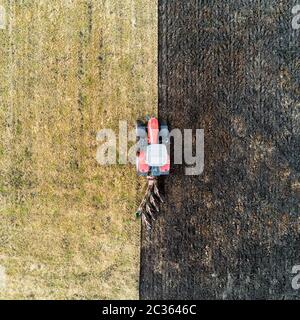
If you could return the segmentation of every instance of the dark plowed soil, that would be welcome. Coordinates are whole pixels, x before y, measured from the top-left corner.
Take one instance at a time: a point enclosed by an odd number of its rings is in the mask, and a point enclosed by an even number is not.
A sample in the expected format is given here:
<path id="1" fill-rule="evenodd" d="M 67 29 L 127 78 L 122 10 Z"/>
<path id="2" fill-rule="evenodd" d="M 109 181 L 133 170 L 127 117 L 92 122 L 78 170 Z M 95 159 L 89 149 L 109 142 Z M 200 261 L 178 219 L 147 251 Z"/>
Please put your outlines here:
<path id="1" fill-rule="evenodd" d="M 172 128 L 203 128 L 205 132 L 205 170 L 201 176 L 185 176 L 183 166 L 174 166 L 172 175 L 161 182 L 166 198 L 160 218 L 155 224 L 149 240 L 143 230 L 142 245 L 140 291 L 141 299 L 295 299 L 300 297 L 300 291 L 292 289 L 292 266 L 300 264 L 299 159 L 300 150 L 299 75 L 300 30 L 292 30 L 292 13 L 293 1 L 265 1 L 159 0 L 159 117 L 166 119 Z"/>

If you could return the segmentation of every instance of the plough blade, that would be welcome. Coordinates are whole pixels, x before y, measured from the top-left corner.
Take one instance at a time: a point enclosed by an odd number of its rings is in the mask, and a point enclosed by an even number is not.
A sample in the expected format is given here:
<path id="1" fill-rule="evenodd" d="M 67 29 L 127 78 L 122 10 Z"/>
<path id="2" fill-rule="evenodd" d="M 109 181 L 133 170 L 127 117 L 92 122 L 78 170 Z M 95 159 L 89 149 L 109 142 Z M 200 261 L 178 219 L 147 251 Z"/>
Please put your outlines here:
<path id="1" fill-rule="evenodd" d="M 143 223 L 146 227 L 148 231 L 152 229 L 152 221 L 156 221 L 156 216 L 160 211 L 159 207 L 158 202 L 162 203 L 164 202 L 162 197 L 160 194 L 157 184 L 157 180 L 153 177 L 149 176 L 148 179 L 148 186 L 145 193 L 144 197 L 136 213 L 136 217 L 141 217 Z"/>

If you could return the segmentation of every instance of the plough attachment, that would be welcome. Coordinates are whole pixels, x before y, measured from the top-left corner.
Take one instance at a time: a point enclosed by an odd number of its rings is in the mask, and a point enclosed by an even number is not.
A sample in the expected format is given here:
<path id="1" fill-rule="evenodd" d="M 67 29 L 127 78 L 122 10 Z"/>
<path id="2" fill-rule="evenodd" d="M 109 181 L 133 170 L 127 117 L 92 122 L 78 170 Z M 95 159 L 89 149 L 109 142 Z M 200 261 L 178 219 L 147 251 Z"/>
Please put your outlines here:
<path id="1" fill-rule="evenodd" d="M 156 178 L 148 175 L 147 180 L 148 178 L 148 183 L 144 198 L 143 199 L 136 213 L 137 217 L 141 217 L 144 224 L 147 228 L 147 230 L 151 230 L 152 228 L 152 221 L 156 220 L 159 213 L 159 204 L 164 202 L 163 201 L 162 196 L 160 195 L 157 183 L 158 182 Z"/>

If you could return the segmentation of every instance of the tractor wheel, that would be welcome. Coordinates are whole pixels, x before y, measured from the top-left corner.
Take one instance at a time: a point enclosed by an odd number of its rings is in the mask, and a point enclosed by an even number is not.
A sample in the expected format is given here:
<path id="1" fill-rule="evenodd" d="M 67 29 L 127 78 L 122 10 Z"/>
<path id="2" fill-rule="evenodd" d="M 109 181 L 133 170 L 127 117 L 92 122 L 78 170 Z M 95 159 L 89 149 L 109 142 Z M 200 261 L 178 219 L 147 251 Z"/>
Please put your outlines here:
<path id="1" fill-rule="evenodd" d="M 170 135 L 169 129 L 166 121 L 161 121 L 160 130 L 160 137 L 161 143 L 166 144 L 168 144 L 170 139 L 169 137 Z"/>
<path id="2" fill-rule="evenodd" d="M 136 141 L 139 142 L 139 140 L 144 139 L 147 137 L 146 124 L 141 121 L 138 120 L 136 123 Z"/>

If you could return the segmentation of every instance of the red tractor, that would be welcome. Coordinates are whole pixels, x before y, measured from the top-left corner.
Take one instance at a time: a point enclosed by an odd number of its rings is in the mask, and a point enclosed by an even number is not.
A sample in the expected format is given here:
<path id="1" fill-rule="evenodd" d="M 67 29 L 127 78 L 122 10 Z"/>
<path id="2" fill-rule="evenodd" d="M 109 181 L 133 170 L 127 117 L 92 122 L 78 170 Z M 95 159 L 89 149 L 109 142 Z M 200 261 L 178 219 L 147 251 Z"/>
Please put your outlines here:
<path id="1" fill-rule="evenodd" d="M 147 177 L 148 183 L 147 189 L 144 197 L 136 213 L 138 217 L 141 217 L 148 230 L 152 229 L 152 221 L 156 220 L 156 217 L 159 212 L 159 203 L 162 203 L 163 201 L 158 188 L 158 177 L 168 175 L 170 171 L 169 141 L 170 137 L 168 126 L 164 123 L 159 124 L 158 119 L 153 117 L 148 119 L 146 124 L 140 121 L 137 122 L 136 132 L 137 138 L 137 147 L 138 145 L 136 164 L 138 175 Z"/>
<path id="2" fill-rule="evenodd" d="M 170 156 L 168 151 L 169 141 L 169 130 L 167 125 L 163 123 L 160 126 L 157 118 L 152 117 L 148 120 L 146 124 L 139 121 L 137 123 L 136 131 L 138 146 L 137 157 L 137 161 L 136 166 L 138 175 L 145 176 L 160 177 L 158 176 L 168 175 L 170 171 Z"/>

